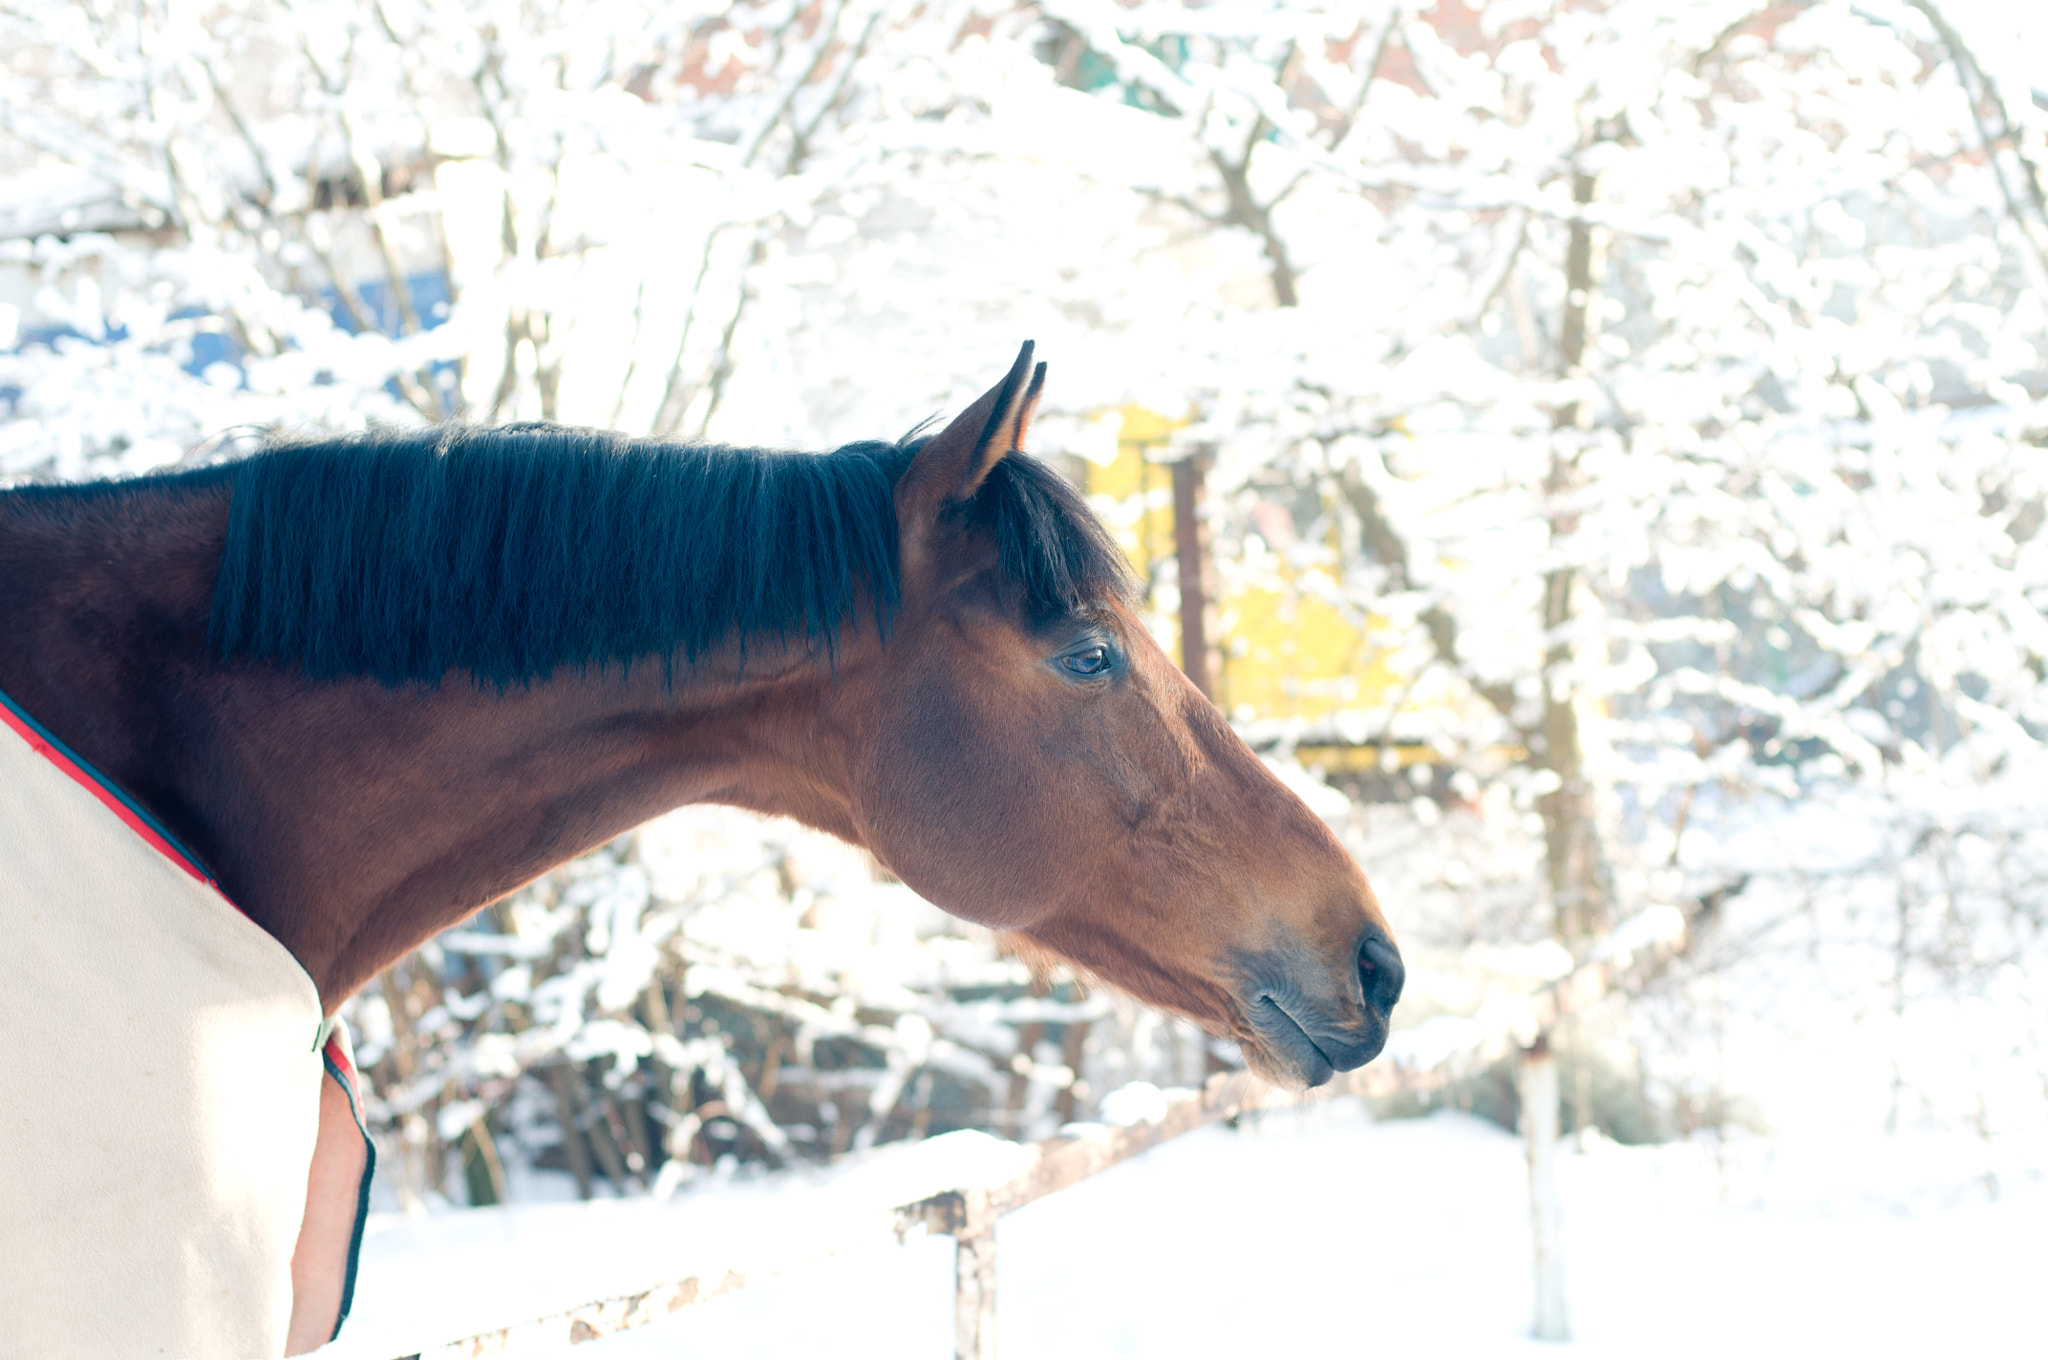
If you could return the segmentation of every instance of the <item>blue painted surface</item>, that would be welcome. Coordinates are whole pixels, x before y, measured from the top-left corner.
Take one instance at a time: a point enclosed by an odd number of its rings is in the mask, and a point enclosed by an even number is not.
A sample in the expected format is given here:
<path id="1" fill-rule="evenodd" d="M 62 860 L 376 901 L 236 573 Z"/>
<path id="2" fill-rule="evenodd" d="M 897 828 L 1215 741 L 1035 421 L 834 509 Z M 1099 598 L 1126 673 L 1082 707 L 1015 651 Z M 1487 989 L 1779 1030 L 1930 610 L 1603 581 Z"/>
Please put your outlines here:
<path id="1" fill-rule="evenodd" d="M 225 325 L 198 328 L 182 343 L 181 369 L 197 378 L 218 363 L 235 368 L 243 384 L 243 350 Z M 422 328 L 430 331 L 446 322 L 453 303 L 448 275 L 437 271 L 410 276 L 406 281 L 408 295 Z M 95 345 L 120 343 L 131 338 L 128 326 L 108 326 L 100 336 L 92 336 L 68 326 L 23 328 L 13 348 L 0 353 L 18 353 L 37 346 L 52 348 L 67 338 Z M 358 293 L 373 325 L 380 333 L 397 338 L 401 324 L 390 283 L 376 281 L 359 286 Z M 358 329 L 334 289 L 322 289 L 318 301 L 341 330 L 353 334 Z M 431 368 L 434 382 L 452 398 L 458 377 L 456 364 L 438 361 Z M 13 418 L 23 394 L 21 386 L 0 382 L 0 418 Z M 171 313 L 171 321 L 203 321 L 209 314 L 197 307 Z M 395 398 L 401 397 L 395 382 L 386 384 L 386 390 Z"/>

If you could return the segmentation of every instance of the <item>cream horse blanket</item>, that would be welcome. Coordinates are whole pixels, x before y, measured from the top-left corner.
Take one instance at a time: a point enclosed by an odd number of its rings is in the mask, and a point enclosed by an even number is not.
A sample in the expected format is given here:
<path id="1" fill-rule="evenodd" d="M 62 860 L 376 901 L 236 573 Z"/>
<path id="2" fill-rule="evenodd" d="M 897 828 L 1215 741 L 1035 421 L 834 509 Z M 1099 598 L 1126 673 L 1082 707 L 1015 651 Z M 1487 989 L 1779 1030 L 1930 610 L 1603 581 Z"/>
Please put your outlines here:
<path id="1" fill-rule="evenodd" d="M 288 951 L 233 906 L 160 826 L 0 694 L 0 1277 L 0 1360 L 258 1360 L 320 1345 L 336 1332 L 348 1309 L 372 1162 L 346 1040 L 324 1016 L 313 982 Z"/>

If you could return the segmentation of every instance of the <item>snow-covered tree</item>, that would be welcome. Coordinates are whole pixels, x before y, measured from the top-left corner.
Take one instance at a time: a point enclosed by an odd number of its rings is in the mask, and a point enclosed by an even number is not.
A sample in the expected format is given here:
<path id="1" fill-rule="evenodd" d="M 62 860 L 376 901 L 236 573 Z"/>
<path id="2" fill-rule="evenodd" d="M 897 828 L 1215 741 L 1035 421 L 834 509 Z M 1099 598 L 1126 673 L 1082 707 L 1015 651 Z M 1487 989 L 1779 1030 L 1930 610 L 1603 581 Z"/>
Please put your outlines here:
<path id="1" fill-rule="evenodd" d="M 1179 155 L 1151 157 L 1131 183 L 1155 208 L 1264 275 L 1266 297 L 1212 293 L 1181 321 L 1184 385 L 1199 414 L 1180 444 L 1216 447 L 1235 498 L 1222 568 L 1341 594 L 1410 676 L 1384 711 L 1351 722 L 1369 740 L 1431 740 L 1477 795 L 1490 776 L 1540 820 L 1546 892 L 1521 904 L 1575 950 L 1643 902 L 1680 897 L 1701 916 L 1703 959 L 1748 956 L 1755 936 L 1827 912 L 1838 963 L 1877 948 L 1892 972 L 1881 993 L 1902 1021 L 1922 992 L 1975 997 L 2039 951 L 2042 911 L 2027 845 L 2038 817 L 2041 584 L 2029 550 L 2041 514 L 2043 138 L 2048 124 L 2017 60 L 2030 38 L 1987 10 L 1707 4 L 1057 10 L 1051 58 L 1064 81 L 1174 126 Z M 1249 532 L 1276 503 L 1328 517 L 1281 550 Z M 1490 934 L 1513 922 L 1444 912 L 1433 928 Z M 2016 991 L 2003 1006 L 2005 1041 L 2030 1040 Z M 2007 69 L 1995 71 L 1962 37 L 1962 19 Z"/>
<path id="2" fill-rule="evenodd" d="M 1330 801 L 1419 960 L 1416 1011 L 1452 1003 L 1482 950 L 1554 939 L 1570 954 L 1646 903 L 1682 903 L 1696 926 L 1689 959 L 1623 1026 L 1678 1124 L 1722 1123 L 1736 1087 L 1791 1109 L 1778 1035 L 1861 1031 L 1875 1118 L 2038 1127 L 2048 1052 L 2043 946 L 2044 574 L 2048 97 L 2035 90 L 2040 21 L 1994 3 L 1698 0 L 1156 4 L 500 4 L 471 0 L 15 6 L 0 14 L 0 342 L 0 474 L 67 477 L 158 464 L 238 425 L 545 418 L 793 446 L 896 433 L 978 389 L 991 358 L 1031 334 L 1055 363 L 1041 447 L 1092 458 L 1119 411 L 1163 414 L 1161 456 L 1207 458 L 1218 595 L 1260 592 L 1356 629 L 1387 683 L 1300 714 L 1232 712 L 1277 758 L 1320 742 L 1385 756 L 1365 809 Z M 608 1124 L 626 1099 L 685 1118 L 718 1099 L 728 1148 L 768 1155 L 741 1087 L 774 1111 L 765 1036 L 824 1035 L 819 1015 L 754 994 L 763 1037 L 742 1063 L 664 1051 L 704 1040 L 692 921 L 752 895 L 799 940 L 816 889 L 771 873 L 665 896 L 631 848 L 564 872 L 394 977 L 384 996 L 391 1112 L 488 1160 L 474 1121 Z M 827 1091 L 845 1137 L 890 1126 L 874 1105 L 943 1086 L 942 1042 L 992 1068 L 975 1101 L 1057 1116 L 1058 1072 L 1109 1071 L 1111 1048 L 1064 1052 L 1069 1020 L 1010 1012 L 985 1034 L 939 994 L 854 1010 L 868 1115 Z M 765 947 L 733 977 L 829 1011 L 859 986 L 783 977 Z M 544 1090 L 561 1053 L 621 1075 L 602 1100 Z M 718 822 L 735 847 L 772 842 Z"/>

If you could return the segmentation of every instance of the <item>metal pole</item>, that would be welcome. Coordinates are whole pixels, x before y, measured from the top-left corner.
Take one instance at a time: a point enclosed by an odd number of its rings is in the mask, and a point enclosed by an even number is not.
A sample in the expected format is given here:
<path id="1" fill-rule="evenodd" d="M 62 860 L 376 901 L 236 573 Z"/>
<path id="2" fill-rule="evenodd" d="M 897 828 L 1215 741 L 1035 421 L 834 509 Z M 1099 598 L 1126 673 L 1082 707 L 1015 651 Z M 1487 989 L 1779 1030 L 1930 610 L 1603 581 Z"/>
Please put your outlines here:
<path id="1" fill-rule="evenodd" d="M 1557 1157 L 1559 1138 L 1559 1079 L 1547 1032 L 1523 1053 L 1518 1075 L 1522 1128 L 1528 1160 L 1533 1259 L 1534 1307 L 1532 1332 L 1536 1339 L 1553 1343 L 1570 1340 L 1562 1245 L 1562 1208 L 1557 1179 Z"/>

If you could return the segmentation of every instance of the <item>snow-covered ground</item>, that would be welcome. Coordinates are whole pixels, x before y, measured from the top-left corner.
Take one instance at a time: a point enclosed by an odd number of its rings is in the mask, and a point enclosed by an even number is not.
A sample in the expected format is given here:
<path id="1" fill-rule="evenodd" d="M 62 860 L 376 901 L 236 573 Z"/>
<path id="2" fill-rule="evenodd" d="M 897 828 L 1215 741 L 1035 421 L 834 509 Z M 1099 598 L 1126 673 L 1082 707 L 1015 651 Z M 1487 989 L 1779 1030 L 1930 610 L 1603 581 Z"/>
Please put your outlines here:
<path id="1" fill-rule="evenodd" d="M 2048 1354 L 2048 1151 L 1999 1163 L 1995 1199 L 1977 1144 L 1893 1139 L 1859 1145 L 1755 1139 L 1716 1157 L 1699 1144 L 1631 1149 L 1602 1143 L 1563 1160 L 1573 1344 L 1563 1349 L 1528 1341 L 1528 1240 L 1520 1143 L 1493 1126 L 1455 1115 L 1377 1124 L 1342 1104 L 1264 1117 L 1257 1128 L 1202 1130 L 1004 1220 L 999 1243 L 1001 1348 L 1006 1360 L 1257 1355 L 1600 1356 L 2036 1356 Z M 880 1227 L 885 1206 L 951 1183 L 998 1174 L 1016 1153 L 1009 1145 L 968 1133 L 882 1153 L 832 1172 L 712 1185 L 669 1200 L 541 1205 L 378 1220 L 366 1245 L 356 1318 L 331 1360 L 374 1360 L 724 1262 L 740 1270 L 800 1243 L 843 1242 L 840 1253 L 642 1330 L 574 1349 L 584 1360 L 779 1360 L 787 1356 L 913 1360 L 951 1355 L 951 1242 L 939 1237 L 897 1246 Z"/>

